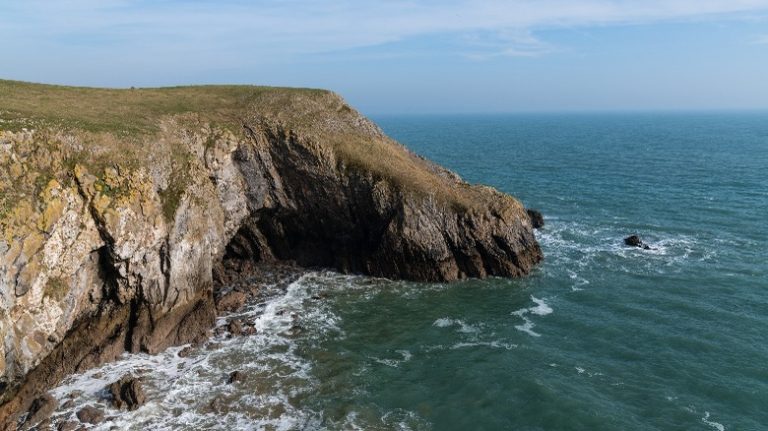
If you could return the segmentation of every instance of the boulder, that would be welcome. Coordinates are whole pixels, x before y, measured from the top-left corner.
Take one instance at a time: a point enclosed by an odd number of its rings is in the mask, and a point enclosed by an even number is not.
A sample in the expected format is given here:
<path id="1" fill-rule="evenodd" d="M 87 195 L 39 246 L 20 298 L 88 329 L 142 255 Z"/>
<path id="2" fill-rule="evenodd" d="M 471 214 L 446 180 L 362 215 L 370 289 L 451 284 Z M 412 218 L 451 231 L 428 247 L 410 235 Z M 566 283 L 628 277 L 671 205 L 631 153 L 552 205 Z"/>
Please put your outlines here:
<path id="1" fill-rule="evenodd" d="M 74 431 L 80 428 L 80 424 L 79 424 L 75 421 L 63 421 L 65 422 L 60 422 L 57 426 L 57 431 Z"/>
<path id="2" fill-rule="evenodd" d="M 641 238 L 637 235 L 632 235 L 630 236 L 625 238 L 624 240 L 624 244 L 628 246 L 641 248 L 646 250 L 650 250 L 651 248 L 650 246 L 643 242 Z"/>
<path id="3" fill-rule="evenodd" d="M 146 399 L 140 380 L 130 376 L 126 375 L 106 388 L 112 397 L 112 403 L 115 408 L 120 409 L 126 408 L 130 411 L 135 410 L 145 403 Z"/>
<path id="4" fill-rule="evenodd" d="M 231 335 L 234 336 L 238 336 L 243 334 L 243 328 L 242 323 L 238 320 L 233 320 L 228 323 L 227 328 Z"/>
<path id="5" fill-rule="evenodd" d="M 76 414 L 77 417 L 81 422 L 96 425 L 104 421 L 104 414 L 102 410 L 96 407 L 88 405 L 82 408 Z"/>

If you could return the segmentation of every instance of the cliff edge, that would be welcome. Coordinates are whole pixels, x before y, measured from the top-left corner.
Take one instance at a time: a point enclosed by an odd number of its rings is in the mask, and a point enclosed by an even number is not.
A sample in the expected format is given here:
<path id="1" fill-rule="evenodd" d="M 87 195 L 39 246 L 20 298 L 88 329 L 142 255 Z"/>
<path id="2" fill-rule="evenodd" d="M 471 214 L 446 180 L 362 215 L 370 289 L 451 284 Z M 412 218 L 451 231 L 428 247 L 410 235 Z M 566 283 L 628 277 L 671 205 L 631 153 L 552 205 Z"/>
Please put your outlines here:
<path id="1" fill-rule="evenodd" d="M 68 374 L 115 358 L 124 351 L 151 353 L 204 336 L 214 319 L 213 290 L 253 262 L 292 261 L 301 266 L 334 268 L 340 271 L 423 281 L 448 281 L 469 277 L 522 276 L 543 258 L 524 207 L 515 199 L 488 187 L 467 184 L 453 173 L 409 152 L 330 91 L 240 86 L 218 86 L 117 90 L 64 87 L 0 81 L 0 405 L 0 424 L 25 408 L 34 396 Z"/>

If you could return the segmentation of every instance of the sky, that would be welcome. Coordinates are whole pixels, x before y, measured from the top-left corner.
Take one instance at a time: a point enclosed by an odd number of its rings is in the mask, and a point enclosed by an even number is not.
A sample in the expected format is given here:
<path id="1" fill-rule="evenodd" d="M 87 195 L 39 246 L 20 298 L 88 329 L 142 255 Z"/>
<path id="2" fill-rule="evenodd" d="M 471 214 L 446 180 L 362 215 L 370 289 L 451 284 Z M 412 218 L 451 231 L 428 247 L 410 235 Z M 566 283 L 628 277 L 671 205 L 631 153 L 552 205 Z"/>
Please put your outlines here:
<path id="1" fill-rule="evenodd" d="M 0 0 L 0 78 L 72 85 L 119 87 L 138 87 L 195 84 L 249 84 L 333 89 L 366 114 L 539 112 L 590 111 L 768 109 L 768 0 L 236 0 Z"/>

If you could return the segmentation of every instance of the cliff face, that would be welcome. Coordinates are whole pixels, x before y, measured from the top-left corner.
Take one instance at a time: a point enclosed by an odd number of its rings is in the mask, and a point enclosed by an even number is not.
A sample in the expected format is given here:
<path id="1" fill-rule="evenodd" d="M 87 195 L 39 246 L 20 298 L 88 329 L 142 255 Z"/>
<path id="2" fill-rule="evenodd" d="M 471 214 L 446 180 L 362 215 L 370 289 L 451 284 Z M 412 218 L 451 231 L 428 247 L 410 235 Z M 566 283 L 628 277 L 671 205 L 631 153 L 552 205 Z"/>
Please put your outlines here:
<path id="1" fill-rule="evenodd" d="M 202 337 L 215 319 L 212 296 L 216 286 L 253 262 L 294 261 L 300 265 L 329 267 L 348 272 L 424 281 L 441 281 L 472 277 L 525 275 L 542 257 L 523 206 L 511 197 L 487 187 L 469 185 L 454 174 L 407 151 L 332 93 L 320 91 L 232 87 L 110 91 L 38 86 L 0 81 L 0 278 L 0 418 L 25 407 L 33 395 L 68 374 L 114 358 L 125 350 L 152 352 Z M 66 111 L 45 101 L 53 100 L 66 100 Z M 94 108 L 97 99 L 108 106 Z"/>

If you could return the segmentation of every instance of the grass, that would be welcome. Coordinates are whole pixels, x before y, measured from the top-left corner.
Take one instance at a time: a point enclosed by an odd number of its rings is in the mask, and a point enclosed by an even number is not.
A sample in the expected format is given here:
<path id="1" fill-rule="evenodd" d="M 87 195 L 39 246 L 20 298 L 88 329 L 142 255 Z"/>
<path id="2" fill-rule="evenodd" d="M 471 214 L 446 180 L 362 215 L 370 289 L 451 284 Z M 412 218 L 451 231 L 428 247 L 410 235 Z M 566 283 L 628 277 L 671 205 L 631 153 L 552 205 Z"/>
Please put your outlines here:
<path id="1" fill-rule="evenodd" d="M 108 89 L 35 84 L 16 81 L 0 80 L 0 117 L 3 121 L 0 125 L 7 130 L 16 130 L 41 125 L 95 132 L 108 132 L 119 136 L 143 134 L 153 134 L 159 130 L 158 118 L 186 113 L 203 112 L 213 120 L 228 123 L 235 121 L 257 100 L 266 101 L 270 93 L 291 93 L 313 95 L 322 95 L 329 92 L 323 90 L 278 88 L 255 86 L 199 86 L 129 89 Z M 273 106 L 263 106 L 268 109 L 277 108 Z"/>
<path id="2" fill-rule="evenodd" d="M 439 174 L 435 166 L 411 153 L 404 147 L 388 138 L 335 94 L 324 90 L 245 86 L 200 86 L 134 89 L 107 89 L 46 85 L 0 80 L 0 130 L 61 130 L 78 138 L 82 145 L 70 149 L 58 148 L 46 149 L 69 170 L 76 164 L 88 166 L 91 173 L 99 176 L 106 167 L 119 163 L 124 168 L 151 165 L 161 152 L 170 155 L 171 182 L 168 187 L 160 192 L 166 217 L 172 217 L 184 194 L 188 180 L 189 151 L 159 139 L 165 119 L 171 118 L 193 133 L 202 125 L 229 131 L 241 139 L 245 136 L 243 125 L 273 128 L 278 127 L 300 136 L 300 144 L 332 149 L 339 161 L 349 168 L 386 179 L 403 189 L 434 197 L 458 209 L 470 209 L 479 205 L 485 206 L 499 196 L 489 197 L 488 190 L 468 186 Z M 56 173 L 41 172 L 41 178 L 57 177 L 62 181 L 67 181 Z M 0 202 L 0 211 L 9 206 L 8 202 Z M 45 171 L 45 163 L 37 163 L 37 169 Z M 203 146 L 207 148 L 213 145 L 210 138 Z"/>

